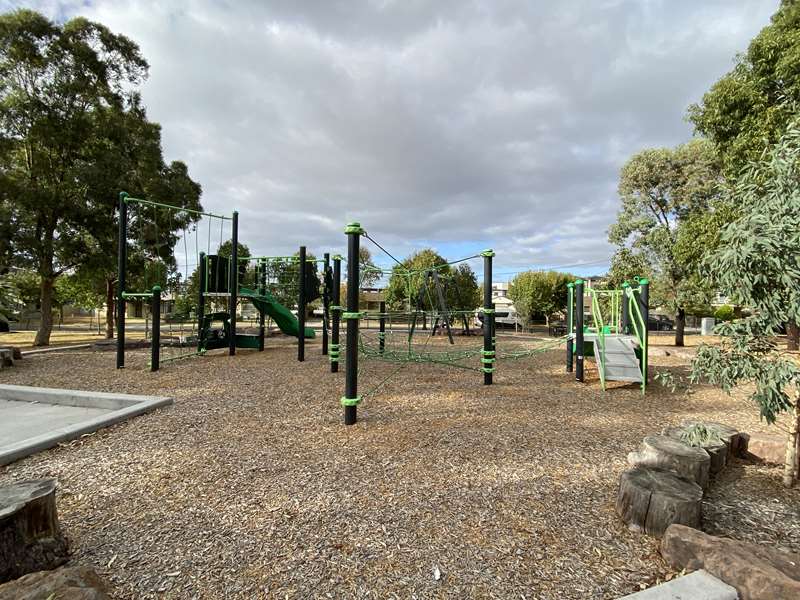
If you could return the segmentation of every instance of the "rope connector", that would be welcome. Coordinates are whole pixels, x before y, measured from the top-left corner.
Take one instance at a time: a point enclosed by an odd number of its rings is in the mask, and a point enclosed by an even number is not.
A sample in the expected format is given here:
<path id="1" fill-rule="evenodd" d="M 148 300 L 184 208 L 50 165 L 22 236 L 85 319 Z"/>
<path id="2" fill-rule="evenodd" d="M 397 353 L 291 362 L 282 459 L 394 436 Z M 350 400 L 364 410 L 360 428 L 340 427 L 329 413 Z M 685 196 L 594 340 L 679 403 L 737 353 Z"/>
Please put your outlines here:
<path id="1" fill-rule="evenodd" d="M 340 402 L 343 407 L 352 406 L 358 406 L 362 400 L 362 396 L 357 396 L 354 398 L 348 398 L 343 396 L 340 400 Z"/>
<path id="2" fill-rule="evenodd" d="M 358 312 L 346 312 L 346 311 L 342 313 L 341 318 L 346 320 L 349 319 L 353 319 L 358 320 L 366 315 L 366 311 Z"/>

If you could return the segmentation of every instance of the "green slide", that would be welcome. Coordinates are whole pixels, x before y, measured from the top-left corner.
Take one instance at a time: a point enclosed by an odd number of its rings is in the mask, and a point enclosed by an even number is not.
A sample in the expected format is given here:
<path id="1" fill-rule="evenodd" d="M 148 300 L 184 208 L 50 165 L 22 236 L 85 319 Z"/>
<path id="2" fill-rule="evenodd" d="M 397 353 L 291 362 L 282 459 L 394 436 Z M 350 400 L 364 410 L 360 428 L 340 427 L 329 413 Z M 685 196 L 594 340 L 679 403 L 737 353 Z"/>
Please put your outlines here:
<path id="1" fill-rule="evenodd" d="M 248 299 L 261 313 L 265 313 L 272 318 L 283 333 L 289 335 L 297 337 L 299 333 L 299 324 L 297 318 L 284 306 L 275 300 L 275 298 L 268 291 L 263 295 L 251 289 L 244 287 L 240 287 L 239 292 L 239 296 Z M 305 338 L 315 338 L 315 331 L 311 328 L 305 327 Z"/>

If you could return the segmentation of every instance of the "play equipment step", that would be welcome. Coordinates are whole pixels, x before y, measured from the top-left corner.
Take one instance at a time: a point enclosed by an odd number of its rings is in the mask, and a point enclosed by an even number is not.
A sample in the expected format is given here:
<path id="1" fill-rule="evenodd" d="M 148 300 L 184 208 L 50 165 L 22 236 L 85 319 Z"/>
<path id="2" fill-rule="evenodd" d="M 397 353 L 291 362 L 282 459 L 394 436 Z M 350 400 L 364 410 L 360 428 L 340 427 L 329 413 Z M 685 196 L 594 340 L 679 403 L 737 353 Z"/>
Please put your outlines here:
<path id="1" fill-rule="evenodd" d="M 609 336 L 604 338 L 604 351 L 602 360 L 605 379 L 609 380 L 629 382 L 642 382 L 641 369 L 632 338 L 617 336 Z"/>
<path id="2" fill-rule="evenodd" d="M 737 600 L 739 597 L 736 589 L 713 576 L 703 569 L 654 587 L 626 596 L 618 600 Z"/>

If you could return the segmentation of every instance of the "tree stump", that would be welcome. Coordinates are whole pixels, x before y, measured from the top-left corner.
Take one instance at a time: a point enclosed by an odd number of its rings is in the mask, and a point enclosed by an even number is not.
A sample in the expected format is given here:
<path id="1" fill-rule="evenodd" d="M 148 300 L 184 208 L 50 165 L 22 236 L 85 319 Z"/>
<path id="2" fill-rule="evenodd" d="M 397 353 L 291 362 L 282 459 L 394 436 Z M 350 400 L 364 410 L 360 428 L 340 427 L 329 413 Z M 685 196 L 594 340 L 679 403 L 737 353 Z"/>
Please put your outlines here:
<path id="1" fill-rule="evenodd" d="M 60 530 L 55 503 L 56 479 L 45 479 L 15 483 L 0 487 L 0 583 L 12 580 L 31 572 L 53 569 L 65 563 L 68 557 L 67 543 Z"/>
<path id="2" fill-rule="evenodd" d="M 678 475 L 696 483 L 703 489 L 707 489 L 709 478 L 710 456 L 704 449 L 689 446 L 673 438 L 663 435 L 653 435 L 644 438 L 639 452 L 629 452 L 628 459 L 629 464 L 634 467 L 639 466 L 653 467 L 675 472 Z"/>
<path id="3" fill-rule="evenodd" d="M 681 427 L 686 428 L 699 424 L 703 425 L 707 428 L 715 431 L 726 445 L 728 450 L 728 456 L 729 458 L 740 451 L 742 439 L 741 433 L 736 429 L 730 426 L 720 423 L 715 422 L 695 421 L 690 420 L 682 422 Z"/>
<path id="4" fill-rule="evenodd" d="M 622 473 L 616 505 L 616 511 L 632 530 L 643 532 L 656 537 L 661 537 L 669 525 L 678 523 L 692 527 L 699 527 L 701 519 L 701 503 L 703 492 L 699 485 L 666 470 L 639 466 Z"/>
<path id="5" fill-rule="evenodd" d="M 709 470 L 710 475 L 715 475 L 724 469 L 727 463 L 727 459 L 729 454 L 729 444 L 724 441 L 702 446 L 702 447 L 709 455 L 710 459 Z M 687 430 L 687 426 L 678 426 L 676 427 L 666 427 L 661 434 L 682 442 L 682 434 Z"/>

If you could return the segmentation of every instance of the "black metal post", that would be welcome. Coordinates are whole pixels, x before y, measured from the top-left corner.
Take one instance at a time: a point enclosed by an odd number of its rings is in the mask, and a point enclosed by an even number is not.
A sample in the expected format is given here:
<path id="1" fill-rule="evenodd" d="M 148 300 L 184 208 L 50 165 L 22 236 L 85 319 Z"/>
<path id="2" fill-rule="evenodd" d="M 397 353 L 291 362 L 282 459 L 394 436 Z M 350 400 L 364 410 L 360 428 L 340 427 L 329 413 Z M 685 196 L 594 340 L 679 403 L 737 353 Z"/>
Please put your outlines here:
<path id="1" fill-rule="evenodd" d="M 574 316 L 574 282 L 567 283 L 568 295 L 566 321 L 566 331 L 567 335 L 566 346 L 566 372 L 573 372 L 574 344 L 573 330 Z"/>
<path id="2" fill-rule="evenodd" d="M 125 319 L 126 303 L 124 295 L 126 284 L 127 258 L 127 192 L 120 192 L 119 198 L 118 250 L 117 304 L 117 342 L 116 365 L 118 369 L 124 368 L 125 358 Z M 107 311 L 114 311 L 114 306 L 107 306 Z"/>
<path id="3" fill-rule="evenodd" d="M 305 341 L 305 323 L 306 301 L 305 287 L 307 263 L 306 262 L 306 246 L 300 246 L 299 251 L 299 261 L 300 265 L 299 272 L 299 279 L 298 312 L 297 316 L 298 320 L 298 347 L 297 360 L 301 362 L 304 361 Z"/>
<path id="4" fill-rule="evenodd" d="M 151 363 L 150 367 L 151 372 L 158 371 L 160 366 L 160 329 L 161 307 L 161 287 L 157 285 L 152 288 L 151 314 L 152 322 L 151 349 Z"/>
<path id="5" fill-rule="evenodd" d="M 208 270 L 208 258 L 206 254 L 201 251 L 199 259 L 199 266 L 198 281 L 199 287 L 197 311 L 198 326 L 197 335 L 198 353 L 202 350 L 204 339 L 204 334 L 203 329 L 204 325 L 205 307 Z"/>
<path id="6" fill-rule="evenodd" d="M 492 317 L 494 312 L 492 300 L 492 259 L 494 252 L 490 249 L 480 253 L 483 257 L 484 276 L 483 287 L 484 285 L 483 330 L 482 368 L 484 375 L 484 385 L 491 385 L 495 368 L 495 353 L 493 347 L 493 321 Z"/>
<path id="7" fill-rule="evenodd" d="M 385 301 L 381 301 L 379 307 L 380 314 L 379 319 L 379 353 L 383 355 L 385 348 L 385 332 L 386 320 L 385 316 L 386 310 L 386 305 Z"/>
<path id="8" fill-rule="evenodd" d="M 266 260 L 262 259 L 257 262 L 256 269 L 259 285 L 259 292 L 263 297 L 266 293 L 267 269 L 267 264 Z M 265 324 L 266 318 L 264 312 L 259 311 L 259 330 L 258 351 L 261 352 L 264 350 L 265 342 Z"/>
<path id="9" fill-rule="evenodd" d="M 333 258 L 333 281 L 332 300 L 333 304 L 332 311 L 332 326 L 330 352 L 330 366 L 332 374 L 338 372 L 340 351 L 339 339 L 340 335 L 340 320 L 342 309 L 340 305 L 341 277 L 341 256 L 335 255 Z"/>
<path id="10" fill-rule="evenodd" d="M 229 355 L 233 356 L 236 352 L 237 318 L 238 290 L 238 212 L 234 210 L 232 218 L 232 245 L 230 261 L 230 275 L 229 279 L 230 293 L 230 328 Z"/>
<path id="11" fill-rule="evenodd" d="M 344 407 L 344 420 L 345 426 L 355 424 L 357 420 L 357 407 L 360 400 L 357 394 L 359 315 L 359 259 L 360 235 L 364 232 L 359 223 L 354 222 L 347 225 L 345 230 L 348 240 L 347 285 L 347 310 L 342 316 L 347 320 L 346 339 L 346 365 L 345 394 L 341 401 Z"/>
<path id="12" fill-rule="evenodd" d="M 575 365 L 576 381 L 584 382 L 584 280 L 578 279 L 575 283 L 576 326 L 575 337 Z"/>
<path id="13" fill-rule="evenodd" d="M 622 294 L 621 303 L 622 301 L 621 314 L 620 333 L 625 334 L 629 334 L 629 322 L 630 318 L 629 313 L 629 301 L 627 293 L 630 286 L 626 281 L 622 285 Z"/>
<path id="14" fill-rule="evenodd" d="M 644 324 L 644 329 L 643 333 L 644 345 L 642 349 L 642 370 L 644 377 L 645 383 L 647 383 L 648 377 L 648 359 L 649 337 L 649 279 L 641 279 L 639 283 L 640 285 L 640 293 L 638 299 L 640 303 L 640 310 Z"/>
<path id="15" fill-rule="evenodd" d="M 327 287 L 328 278 L 330 267 L 330 253 L 324 253 L 323 258 L 323 312 L 322 335 L 322 354 L 323 356 L 328 354 L 328 326 L 330 322 L 330 299 Z"/>

